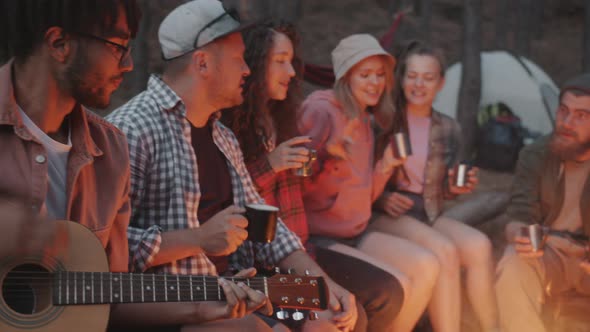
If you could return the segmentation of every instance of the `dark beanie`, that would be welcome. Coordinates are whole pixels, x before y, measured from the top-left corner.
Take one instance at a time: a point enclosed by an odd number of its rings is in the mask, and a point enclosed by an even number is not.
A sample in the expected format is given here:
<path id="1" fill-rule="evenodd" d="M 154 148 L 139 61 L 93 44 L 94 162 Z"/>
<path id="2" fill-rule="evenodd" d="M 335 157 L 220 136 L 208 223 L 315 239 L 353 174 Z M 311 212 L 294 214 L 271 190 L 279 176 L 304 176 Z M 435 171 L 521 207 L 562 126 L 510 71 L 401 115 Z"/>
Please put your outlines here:
<path id="1" fill-rule="evenodd" d="M 560 92 L 560 99 L 566 91 L 578 91 L 590 95 L 590 73 L 585 73 L 568 80 L 563 86 Z"/>

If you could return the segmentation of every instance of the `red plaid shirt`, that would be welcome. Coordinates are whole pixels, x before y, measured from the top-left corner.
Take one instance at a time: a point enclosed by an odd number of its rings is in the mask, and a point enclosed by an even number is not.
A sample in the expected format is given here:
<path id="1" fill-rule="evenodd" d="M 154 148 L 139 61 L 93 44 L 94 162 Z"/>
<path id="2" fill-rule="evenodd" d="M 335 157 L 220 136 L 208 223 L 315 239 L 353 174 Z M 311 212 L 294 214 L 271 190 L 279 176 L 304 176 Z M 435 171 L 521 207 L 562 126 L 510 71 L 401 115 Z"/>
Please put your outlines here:
<path id="1" fill-rule="evenodd" d="M 266 203 L 277 206 L 280 211 L 280 217 L 285 225 L 293 232 L 300 237 L 301 241 L 305 246 L 308 239 L 309 234 L 307 221 L 302 198 L 302 182 L 301 178 L 292 174 L 290 170 L 277 173 L 273 170 L 266 155 L 254 161 L 250 162 L 246 165 L 254 181 L 260 196 L 262 196 Z"/>

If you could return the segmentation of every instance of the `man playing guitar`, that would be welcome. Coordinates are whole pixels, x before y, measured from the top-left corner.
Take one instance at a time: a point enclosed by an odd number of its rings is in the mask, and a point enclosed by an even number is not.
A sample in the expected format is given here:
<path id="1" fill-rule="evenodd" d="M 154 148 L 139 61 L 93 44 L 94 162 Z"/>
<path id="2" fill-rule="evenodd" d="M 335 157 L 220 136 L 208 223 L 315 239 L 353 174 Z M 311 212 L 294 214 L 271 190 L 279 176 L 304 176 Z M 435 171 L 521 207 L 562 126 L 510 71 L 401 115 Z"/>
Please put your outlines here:
<path id="1" fill-rule="evenodd" d="M 133 69 L 130 41 L 136 35 L 140 14 L 136 0 L 80 0 L 76 1 L 2 0 L 0 4 L 0 53 L 10 59 L 0 68 L 0 182 L 0 192 L 6 192 L 4 211 L 22 212 L 12 198 L 16 197 L 33 215 L 49 220 L 65 219 L 72 220 L 90 229 L 99 240 L 107 255 L 109 271 L 125 273 L 128 269 L 128 250 L 127 229 L 131 212 L 129 197 L 130 176 L 128 148 L 124 135 L 114 127 L 84 107 L 103 108 L 109 105 L 111 95 L 121 83 L 124 75 Z M 203 323 L 203 314 L 212 303 L 144 304 L 112 305 L 110 325 L 186 325 Z M 222 288 L 228 300 L 224 305 L 226 310 L 238 318 L 253 310 L 268 307 L 266 296 L 247 287 L 222 281 Z M 1 221 L 14 223 L 15 227 L 6 227 L 10 232 L 2 232 L 1 242 L 9 244 L 3 251 L 11 250 L 10 240 L 24 238 L 30 243 L 52 238 L 51 226 L 43 225 L 40 232 L 29 228 L 40 224 L 22 222 L 22 218 L 14 215 Z M 263 330 L 258 321 L 248 319 L 236 321 L 227 320 L 210 323 L 195 329 L 216 331 L 240 327 Z M 0 315 L 1 324 L 7 317 Z M 1 314 L 9 311 L 2 307 Z"/>

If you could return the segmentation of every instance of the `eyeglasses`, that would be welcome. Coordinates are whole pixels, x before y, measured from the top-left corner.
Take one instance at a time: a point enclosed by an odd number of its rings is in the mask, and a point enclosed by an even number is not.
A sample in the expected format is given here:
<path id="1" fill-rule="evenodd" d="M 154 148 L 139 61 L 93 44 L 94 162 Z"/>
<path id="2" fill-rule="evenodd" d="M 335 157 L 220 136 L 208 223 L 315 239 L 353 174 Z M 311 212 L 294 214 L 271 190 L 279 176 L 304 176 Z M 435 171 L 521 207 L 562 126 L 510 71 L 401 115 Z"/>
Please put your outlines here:
<path id="1" fill-rule="evenodd" d="M 193 46 L 195 50 L 198 48 L 198 43 L 200 36 L 204 31 L 223 19 L 226 15 L 228 15 L 235 20 L 235 21 L 240 22 L 240 18 L 238 12 L 233 8 L 227 9 L 223 8 L 226 10 L 222 14 L 215 18 L 204 26 L 204 27 L 200 29 L 196 36 Z"/>
<path id="2" fill-rule="evenodd" d="M 129 58 L 130 55 L 132 50 L 132 46 L 131 45 L 125 46 L 91 34 L 81 33 L 76 33 L 79 35 L 83 37 L 99 41 L 112 46 L 115 48 L 115 52 L 118 54 L 119 58 L 119 63 L 122 63 Z"/>

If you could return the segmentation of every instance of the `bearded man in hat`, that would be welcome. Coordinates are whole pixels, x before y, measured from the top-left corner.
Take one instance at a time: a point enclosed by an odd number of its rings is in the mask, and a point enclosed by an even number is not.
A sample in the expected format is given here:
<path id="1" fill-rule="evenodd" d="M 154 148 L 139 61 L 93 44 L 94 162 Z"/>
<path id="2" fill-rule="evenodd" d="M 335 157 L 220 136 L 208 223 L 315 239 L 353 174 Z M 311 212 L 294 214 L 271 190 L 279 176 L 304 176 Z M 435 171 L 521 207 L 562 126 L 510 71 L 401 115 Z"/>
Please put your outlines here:
<path id="1" fill-rule="evenodd" d="M 546 298 L 567 292 L 590 295 L 590 275 L 583 270 L 590 266 L 585 260 L 585 239 L 590 233 L 590 180 L 588 176 L 590 171 L 590 73 L 574 77 L 564 85 L 560 93 L 554 133 L 526 147 L 521 151 L 512 190 L 508 213 L 513 221 L 506 226 L 506 233 L 509 244 L 498 266 L 498 276 L 496 287 L 503 331 L 538 332 L 546 331 L 543 321 L 542 308 Z M 526 225 L 539 224 L 545 235 L 541 239 L 545 243 L 540 248 L 532 245 Z"/>

